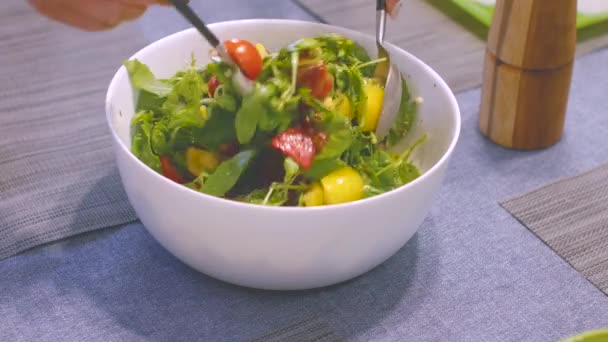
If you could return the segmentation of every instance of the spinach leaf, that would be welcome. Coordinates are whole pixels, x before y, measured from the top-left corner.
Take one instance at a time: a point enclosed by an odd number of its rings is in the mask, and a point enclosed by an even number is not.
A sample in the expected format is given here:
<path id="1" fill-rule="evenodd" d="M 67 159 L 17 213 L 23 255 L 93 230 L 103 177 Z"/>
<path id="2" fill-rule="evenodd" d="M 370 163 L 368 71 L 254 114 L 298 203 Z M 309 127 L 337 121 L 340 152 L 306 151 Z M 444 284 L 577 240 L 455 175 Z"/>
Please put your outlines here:
<path id="1" fill-rule="evenodd" d="M 406 81 L 402 79 L 402 94 L 399 112 L 395 120 L 386 137 L 385 142 L 389 147 L 391 147 L 399 143 L 404 136 L 409 132 L 415 120 L 417 109 L 417 102 L 411 98 Z"/>
<path id="2" fill-rule="evenodd" d="M 242 144 L 246 144 L 249 143 L 255 134 L 258 124 L 266 109 L 261 99 L 253 95 L 243 98 L 242 106 L 236 114 L 235 123 L 236 132 L 238 141 Z"/>
<path id="3" fill-rule="evenodd" d="M 332 121 L 322 126 L 323 130 L 328 134 L 328 138 L 327 142 L 322 149 L 317 155 L 316 158 L 320 160 L 325 159 L 338 158 L 349 148 L 353 141 L 353 132 L 349 125 L 341 115 L 335 115 Z"/>
<path id="4" fill-rule="evenodd" d="M 151 131 L 153 127 L 153 115 L 151 112 L 144 111 L 137 113 L 132 121 L 131 130 L 131 150 L 133 154 L 145 164 L 160 173 L 161 170 L 159 157 L 153 152 L 151 145 Z"/>
<path id="5" fill-rule="evenodd" d="M 235 114 L 218 107 L 211 106 L 209 110 L 209 118 L 202 128 L 195 128 L 193 131 L 193 143 L 199 146 L 214 150 L 218 148 L 220 145 L 234 142 L 236 140 L 235 121 Z"/>
<path id="6" fill-rule="evenodd" d="M 251 150 L 245 151 L 239 153 L 232 158 L 224 162 L 208 177 L 199 190 L 204 193 L 215 196 L 224 196 L 237 182 L 242 173 L 248 166 L 255 152 Z"/>
<path id="7" fill-rule="evenodd" d="M 271 99 L 276 93 L 276 87 L 270 84 L 266 85 L 256 83 L 253 91 L 244 97 L 241 107 L 236 115 L 235 123 L 236 133 L 238 140 L 241 144 L 245 144 L 249 143 L 255 134 L 256 130 L 262 119 L 266 120 L 264 127 L 267 130 L 273 126 L 268 124 L 271 113 L 269 108 Z"/>
<path id="8" fill-rule="evenodd" d="M 340 159 L 334 158 L 336 159 L 315 159 L 311 167 L 303 173 L 304 176 L 312 180 L 316 180 L 320 179 L 328 174 L 333 171 L 341 167 L 346 166 L 346 163 Z"/>
<path id="9" fill-rule="evenodd" d="M 161 97 L 168 95 L 171 91 L 171 85 L 161 80 L 157 79 L 146 65 L 135 59 L 136 60 L 130 60 L 123 62 L 129 74 L 131 82 L 134 87 L 148 92 Z"/>

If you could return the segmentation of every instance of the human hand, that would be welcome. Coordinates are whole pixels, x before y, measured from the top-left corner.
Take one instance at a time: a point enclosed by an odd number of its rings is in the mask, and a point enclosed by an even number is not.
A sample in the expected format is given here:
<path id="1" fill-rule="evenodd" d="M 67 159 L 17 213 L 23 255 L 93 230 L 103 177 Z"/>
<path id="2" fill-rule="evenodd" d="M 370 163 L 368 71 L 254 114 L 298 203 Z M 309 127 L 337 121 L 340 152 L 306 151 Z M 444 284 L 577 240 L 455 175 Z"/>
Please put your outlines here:
<path id="1" fill-rule="evenodd" d="M 395 18 L 398 16 L 400 8 L 401 8 L 402 4 L 401 0 L 386 0 L 386 5 L 388 14 L 393 18 Z"/>
<path id="2" fill-rule="evenodd" d="M 150 5 L 168 5 L 167 0 L 28 0 L 35 9 L 44 15 L 52 19 L 83 30 L 92 31 L 106 30 L 114 27 L 123 22 L 135 19 L 142 15 Z"/>

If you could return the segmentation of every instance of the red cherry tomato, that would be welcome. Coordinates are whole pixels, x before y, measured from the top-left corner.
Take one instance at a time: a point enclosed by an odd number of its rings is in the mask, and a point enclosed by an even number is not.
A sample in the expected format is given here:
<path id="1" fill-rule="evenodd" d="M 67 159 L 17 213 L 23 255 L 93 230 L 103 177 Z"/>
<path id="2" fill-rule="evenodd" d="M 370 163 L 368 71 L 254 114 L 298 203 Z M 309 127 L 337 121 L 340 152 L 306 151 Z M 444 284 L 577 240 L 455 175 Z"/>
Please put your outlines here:
<path id="1" fill-rule="evenodd" d="M 304 169 L 308 169 L 312 164 L 316 151 L 314 142 L 312 137 L 308 134 L 304 128 L 299 127 L 297 128 L 290 128 L 275 136 L 272 141 L 272 147 L 280 151 L 285 155 L 291 158 Z"/>
<path id="2" fill-rule="evenodd" d="M 298 85 L 301 87 L 305 87 L 311 89 L 311 95 L 318 99 L 324 99 L 331 91 L 333 86 L 333 82 L 331 74 L 327 70 L 326 66 L 322 63 L 302 68 L 298 73 Z"/>
<path id="3" fill-rule="evenodd" d="M 219 87 L 220 83 L 216 76 L 213 76 L 209 79 L 208 84 L 208 90 L 210 95 L 213 96 L 214 96 L 216 89 Z"/>
<path id="4" fill-rule="evenodd" d="M 238 149 L 238 144 L 234 143 L 231 143 L 227 144 L 223 144 L 218 147 L 218 150 L 220 153 L 230 157 L 233 156 L 238 153 L 239 147 Z"/>
<path id="5" fill-rule="evenodd" d="M 160 157 L 161 169 L 163 175 L 167 178 L 173 181 L 181 184 L 185 182 L 183 178 L 179 173 L 179 172 L 175 166 L 171 161 L 168 156 L 164 155 Z"/>
<path id="6" fill-rule="evenodd" d="M 231 39 L 224 43 L 227 52 L 239 67 L 244 74 L 251 80 L 255 80 L 261 72 L 263 63 L 262 59 L 258 51 L 253 44 L 247 41 L 238 39 Z"/>

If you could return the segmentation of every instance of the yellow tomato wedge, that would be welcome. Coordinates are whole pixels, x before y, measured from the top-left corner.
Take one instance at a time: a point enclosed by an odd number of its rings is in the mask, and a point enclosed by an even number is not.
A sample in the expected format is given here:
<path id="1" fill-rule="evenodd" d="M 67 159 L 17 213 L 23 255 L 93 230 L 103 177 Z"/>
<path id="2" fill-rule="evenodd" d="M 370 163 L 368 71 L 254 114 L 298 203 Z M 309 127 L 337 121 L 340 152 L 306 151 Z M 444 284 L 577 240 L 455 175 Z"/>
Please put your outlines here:
<path id="1" fill-rule="evenodd" d="M 338 93 L 334 99 L 329 97 L 325 99 L 324 104 L 330 109 L 344 116 L 349 119 L 353 119 L 354 115 L 349 97 L 342 93 Z"/>
<path id="2" fill-rule="evenodd" d="M 205 105 L 201 105 L 199 109 L 199 110 L 201 117 L 204 121 L 208 120 L 209 116 L 207 108 Z"/>
<path id="3" fill-rule="evenodd" d="M 332 172 L 321 179 L 321 184 L 323 189 L 324 201 L 325 204 L 336 204 L 355 201 L 363 198 L 364 190 L 364 181 L 357 171 L 350 167 L 346 166 Z"/>
<path id="4" fill-rule="evenodd" d="M 186 165 L 188 170 L 191 174 L 195 176 L 199 176 L 203 171 L 214 171 L 219 164 L 219 159 L 214 153 L 204 150 L 192 147 L 189 147 L 186 152 Z"/>
<path id="5" fill-rule="evenodd" d="M 324 204 L 324 196 L 323 189 L 319 183 L 315 182 L 309 190 L 305 192 L 302 198 L 304 205 L 308 207 L 313 206 L 320 206 Z"/>
<path id="6" fill-rule="evenodd" d="M 360 123 L 362 131 L 367 132 L 375 131 L 382 109 L 384 94 L 384 89 L 376 80 L 370 79 L 365 79 L 364 84 L 364 92 L 367 98 L 361 103 L 360 112 Z"/>
<path id="7" fill-rule="evenodd" d="M 268 57 L 268 53 L 266 49 L 262 44 L 258 43 L 254 46 L 263 60 L 267 55 Z"/>

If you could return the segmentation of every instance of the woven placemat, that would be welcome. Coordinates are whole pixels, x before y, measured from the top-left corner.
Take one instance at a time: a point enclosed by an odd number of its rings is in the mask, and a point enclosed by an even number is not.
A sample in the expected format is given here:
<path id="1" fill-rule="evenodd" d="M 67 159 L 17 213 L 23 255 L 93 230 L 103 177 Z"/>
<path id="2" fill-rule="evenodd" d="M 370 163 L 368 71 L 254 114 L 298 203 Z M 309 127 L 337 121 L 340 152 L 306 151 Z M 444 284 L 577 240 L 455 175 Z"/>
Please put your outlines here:
<path id="1" fill-rule="evenodd" d="M 608 164 L 583 174 L 548 185 L 524 195 L 501 203 L 502 206 L 598 288 L 608 295 Z"/>
<path id="2" fill-rule="evenodd" d="M 466 13 L 440 11 L 437 7 L 445 8 L 445 3 L 452 0 L 403 0 L 403 5 L 398 20 L 389 22 L 387 29 L 387 40 L 405 49 L 422 60 L 438 72 L 446 81 L 453 91 L 457 92 L 480 86 L 482 79 L 482 70 L 485 47 L 485 41 L 476 35 L 475 30 L 466 29 L 461 23 L 465 23 L 470 28 L 473 21 L 468 18 Z M 316 0 L 293 0 L 315 14 L 322 20 L 330 24 L 349 28 L 371 34 L 375 31 L 375 0 L 344 0 L 338 1 Z M 578 44 L 577 54 L 582 55 L 602 47 L 608 46 L 608 35 L 603 35 Z"/>
<path id="3" fill-rule="evenodd" d="M 97 33 L 83 32 L 50 22 L 35 12 L 22 0 L 0 0 L 0 124 L 0 178 L 0 259 L 8 257 L 33 246 L 92 230 L 121 224 L 135 220 L 135 215 L 128 202 L 115 167 L 108 130 L 104 115 L 104 102 L 106 90 L 111 78 L 124 59 L 145 45 L 139 34 L 129 25 L 109 32 Z"/>
<path id="4" fill-rule="evenodd" d="M 340 342 L 344 340 L 333 331 L 332 331 L 328 324 L 321 320 L 316 318 L 309 319 L 297 322 L 254 340 L 251 342 Z"/>

